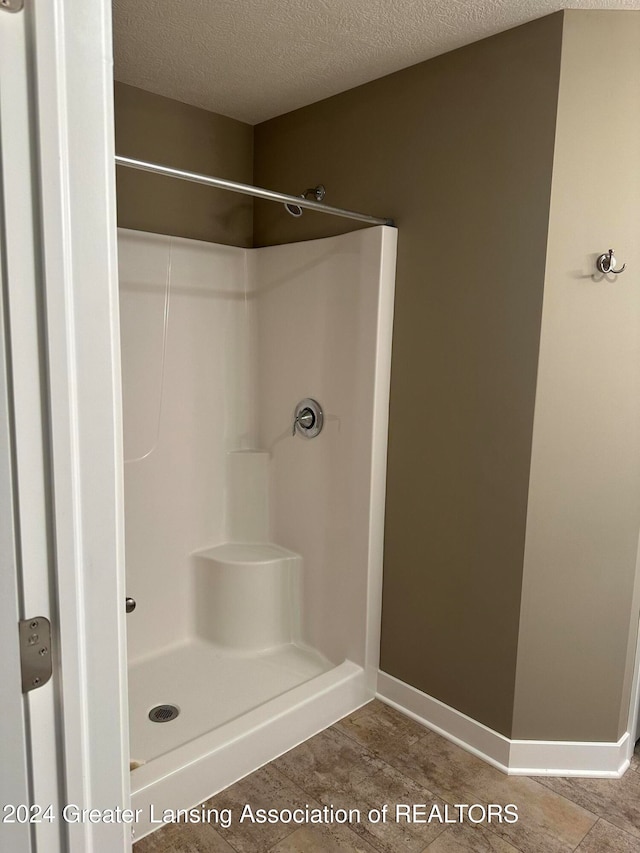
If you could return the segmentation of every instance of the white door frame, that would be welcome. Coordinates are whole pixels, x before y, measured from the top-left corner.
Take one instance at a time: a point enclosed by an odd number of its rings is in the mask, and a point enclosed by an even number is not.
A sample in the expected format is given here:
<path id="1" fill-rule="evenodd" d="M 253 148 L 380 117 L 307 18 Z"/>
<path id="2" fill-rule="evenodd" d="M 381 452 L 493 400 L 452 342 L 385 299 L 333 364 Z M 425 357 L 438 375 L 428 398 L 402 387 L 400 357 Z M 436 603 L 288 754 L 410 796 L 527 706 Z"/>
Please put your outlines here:
<path id="1" fill-rule="evenodd" d="M 9 116 L 16 131 L 5 139 L 5 195 L 7 223 L 22 218 L 22 228 L 7 229 L 7 248 L 23 265 L 24 275 L 7 274 L 14 407 L 20 524 L 28 527 L 41 552 L 22 556 L 25 607 L 35 606 L 53 622 L 55 664 L 52 682 L 29 694 L 33 801 L 39 804 L 45 790 L 57 803 L 102 810 L 129 807 L 128 726 L 126 687 L 124 531 L 112 86 L 111 10 L 109 0 L 26 0 L 24 10 L 13 15 L 2 10 L 4 31 L 12 27 L 12 96 L 0 102 L 3 129 Z M 131 827 L 125 823 L 58 821 L 58 839 L 50 826 L 35 827 L 36 853 L 114 853 L 131 850 Z M 32 189 L 25 194 L 16 177 L 26 173 Z M 39 358 L 26 350 L 37 334 Z M 30 483 L 37 483 L 35 503 L 27 490 Z M 28 444 L 41 450 L 35 458 L 27 452 Z"/>

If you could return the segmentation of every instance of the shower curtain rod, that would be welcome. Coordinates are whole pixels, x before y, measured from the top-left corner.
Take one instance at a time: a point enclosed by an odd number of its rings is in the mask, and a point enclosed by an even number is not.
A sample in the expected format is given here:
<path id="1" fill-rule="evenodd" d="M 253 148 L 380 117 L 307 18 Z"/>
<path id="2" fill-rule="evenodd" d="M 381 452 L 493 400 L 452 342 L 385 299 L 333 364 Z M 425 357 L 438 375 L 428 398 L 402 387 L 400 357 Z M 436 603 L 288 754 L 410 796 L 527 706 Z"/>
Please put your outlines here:
<path id="1" fill-rule="evenodd" d="M 373 224 L 394 226 L 394 219 L 374 217 L 370 215 L 335 207 L 319 202 L 306 199 L 299 196 L 290 195 L 228 180 L 182 170 L 121 156 L 115 155 L 115 164 L 135 169 L 163 175 L 256 197 L 276 202 L 294 204 L 300 207 L 315 210 L 319 212 L 339 216 Z"/>

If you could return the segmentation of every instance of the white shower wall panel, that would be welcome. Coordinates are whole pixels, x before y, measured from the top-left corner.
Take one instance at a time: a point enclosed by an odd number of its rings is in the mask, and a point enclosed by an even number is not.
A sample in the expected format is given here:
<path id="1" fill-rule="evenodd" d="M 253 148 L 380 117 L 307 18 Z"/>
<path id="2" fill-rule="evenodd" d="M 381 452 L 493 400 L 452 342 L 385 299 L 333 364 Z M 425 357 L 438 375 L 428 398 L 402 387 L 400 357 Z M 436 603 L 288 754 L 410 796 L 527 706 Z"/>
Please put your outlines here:
<path id="1" fill-rule="evenodd" d="M 135 598 L 138 606 L 127 622 L 130 660 L 136 660 L 187 640 L 194 632 L 192 552 L 226 540 L 225 489 L 227 451 L 255 446 L 255 355 L 253 351 L 255 309 L 247 295 L 246 252 L 242 249 L 139 232 L 119 230 L 119 260 L 124 409 L 127 594 Z M 165 291 L 171 263 L 164 382 L 161 387 L 162 349 Z"/>
<path id="2" fill-rule="evenodd" d="M 139 604 L 128 620 L 130 658 L 133 662 L 200 635 L 197 615 L 212 608 L 201 601 L 195 553 L 231 541 L 270 541 L 302 556 L 299 591 L 292 614 L 300 640 L 337 665 L 346 659 L 365 665 L 367 622 L 379 608 L 384 483 L 372 490 L 372 464 L 384 476 L 388 383 L 396 231 L 388 228 L 371 228 L 328 239 L 250 250 L 123 230 L 119 237 L 126 466 L 125 471 L 127 591 Z M 313 440 L 292 435 L 294 406 L 305 397 L 315 397 L 324 409 L 325 427 Z M 170 298 L 159 438 L 154 449 L 161 398 L 162 332 L 170 247 Z M 269 490 L 268 501 L 263 501 L 265 474 Z M 378 589 L 376 606 L 367 598 Z M 372 559 L 373 538 L 379 550 Z M 380 352 L 388 361 L 380 369 Z M 235 451 L 263 451 L 228 455 Z"/>
<path id="3" fill-rule="evenodd" d="M 380 587 L 381 554 L 371 558 L 371 535 L 382 537 L 382 530 L 371 530 L 371 524 L 381 527 L 382 509 L 372 496 L 371 479 L 375 429 L 383 431 L 382 445 L 376 446 L 376 465 L 384 471 L 388 401 L 388 362 L 376 384 L 378 330 L 382 325 L 381 351 L 388 353 L 390 345 L 396 231 L 386 228 L 371 228 L 332 238 L 254 250 L 250 270 L 258 307 L 258 391 L 260 418 L 258 428 L 260 444 L 271 452 L 271 512 L 274 541 L 304 556 L 301 626 L 303 640 L 338 665 L 346 658 L 364 667 L 367 619 L 380 603 L 371 609 L 367 594 Z M 324 429 L 315 439 L 291 436 L 294 407 L 304 397 L 316 398 L 324 410 Z"/>

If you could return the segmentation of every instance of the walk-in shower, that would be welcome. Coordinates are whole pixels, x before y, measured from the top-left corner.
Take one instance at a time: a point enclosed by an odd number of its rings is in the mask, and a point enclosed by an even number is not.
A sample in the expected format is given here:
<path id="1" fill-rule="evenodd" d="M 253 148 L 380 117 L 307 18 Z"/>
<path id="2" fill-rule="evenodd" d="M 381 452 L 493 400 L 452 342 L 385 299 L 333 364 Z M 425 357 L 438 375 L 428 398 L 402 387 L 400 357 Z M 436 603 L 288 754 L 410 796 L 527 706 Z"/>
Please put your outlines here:
<path id="1" fill-rule="evenodd" d="M 396 229 L 378 226 L 327 239 L 256 249 L 245 249 L 135 231 L 119 231 L 120 293 L 124 416 L 127 595 L 136 602 L 127 618 L 133 806 L 143 810 L 191 807 L 361 705 L 374 695 L 378 663 L 388 392 L 395 261 Z M 155 828 L 146 819 L 137 824 L 137 838 Z"/>

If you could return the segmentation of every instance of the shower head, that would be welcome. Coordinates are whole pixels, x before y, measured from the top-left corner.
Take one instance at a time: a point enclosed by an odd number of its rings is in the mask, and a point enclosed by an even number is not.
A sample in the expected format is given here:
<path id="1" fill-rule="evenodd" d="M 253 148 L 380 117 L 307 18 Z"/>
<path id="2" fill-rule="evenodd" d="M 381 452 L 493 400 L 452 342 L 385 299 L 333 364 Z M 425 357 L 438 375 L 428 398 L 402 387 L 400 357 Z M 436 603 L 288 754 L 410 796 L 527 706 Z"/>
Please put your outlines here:
<path id="1" fill-rule="evenodd" d="M 315 187 L 307 189 L 300 197 L 303 199 L 312 198 L 316 201 L 320 202 L 324 199 L 326 192 L 325 187 L 321 184 Z M 284 206 L 288 213 L 296 218 L 301 216 L 303 211 L 302 207 L 293 203 L 285 203 Z"/>
<path id="2" fill-rule="evenodd" d="M 302 209 L 299 205 L 291 203 L 285 203 L 284 206 L 288 213 L 294 217 L 300 217 L 302 214 Z"/>

